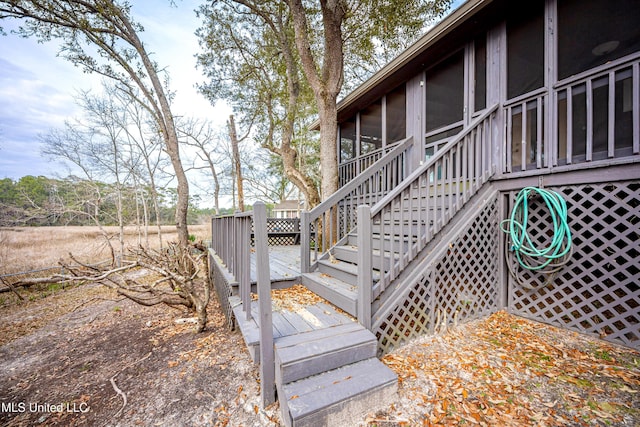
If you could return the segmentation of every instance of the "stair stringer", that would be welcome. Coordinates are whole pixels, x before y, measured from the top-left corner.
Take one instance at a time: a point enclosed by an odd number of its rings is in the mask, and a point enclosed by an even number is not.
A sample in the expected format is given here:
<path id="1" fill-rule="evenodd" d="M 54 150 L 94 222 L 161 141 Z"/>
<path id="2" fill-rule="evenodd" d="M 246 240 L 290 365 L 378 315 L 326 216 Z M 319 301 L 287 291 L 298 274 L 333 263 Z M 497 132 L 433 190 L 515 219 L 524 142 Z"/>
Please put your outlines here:
<path id="1" fill-rule="evenodd" d="M 372 330 L 378 340 L 378 355 L 386 353 L 400 344 L 422 334 L 439 332 L 452 323 L 497 311 L 501 305 L 502 292 L 500 288 L 499 270 L 499 191 L 488 181 L 430 242 L 373 303 Z M 468 268 L 461 272 L 455 272 L 448 277 L 467 282 L 475 276 L 486 276 L 491 283 L 479 284 L 477 291 L 467 283 L 456 283 L 452 290 L 439 287 L 434 272 L 439 263 L 449 255 L 460 250 L 460 244 L 467 245 L 470 240 L 478 237 L 484 239 L 483 243 L 489 243 L 488 253 L 467 255 Z M 481 236 L 475 236 L 472 228 L 484 225 L 486 233 Z M 480 271 L 471 271 L 474 263 L 484 264 Z M 449 293 L 449 301 L 437 301 L 442 297 L 443 291 Z M 476 252 L 488 252 L 480 248 L 476 248 Z M 457 303 L 450 299 L 460 299 Z M 471 238 L 464 239 L 471 233 Z M 456 292 L 456 286 L 461 290 Z M 451 297 L 452 292 L 457 294 Z"/>

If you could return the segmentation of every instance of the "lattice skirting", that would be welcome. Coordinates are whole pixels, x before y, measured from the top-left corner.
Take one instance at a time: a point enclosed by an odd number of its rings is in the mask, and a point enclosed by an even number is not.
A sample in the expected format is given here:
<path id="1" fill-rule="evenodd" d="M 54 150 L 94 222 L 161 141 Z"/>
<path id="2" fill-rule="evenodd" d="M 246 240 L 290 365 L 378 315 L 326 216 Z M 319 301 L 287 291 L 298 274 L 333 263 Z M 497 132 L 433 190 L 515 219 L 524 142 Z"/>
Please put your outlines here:
<path id="1" fill-rule="evenodd" d="M 528 318 L 576 331 L 597 334 L 603 339 L 635 348 L 640 348 L 640 183 L 636 181 L 556 187 L 551 188 L 564 196 L 568 206 L 569 225 L 573 236 L 574 254 L 569 262 L 550 285 L 544 286 L 545 277 L 518 268 L 518 273 L 525 286 L 521 285 L 510 276 L 508 282 L 508 308 L 512 313 Z M 530 226 L 537 242 L 542 243 L 548 238 L 551 229 L 549 215 L 543 203 L 533 198 L 530 213 Z M 509 194 L 510 206 L 515 199 L 515 192 Z"/>
<path id="2" fill-rule="evenodd" d="M 487 316 L 498 310 L 500 305 L 499 256 L 499 209 L 498 197 L 494 195 L 472 219 L 463 222 L 462 218 L 451 228 L 459 230 L 453 238 L 441 243 L 439 248 L 419 266 L 423 270 L 414 275 L 417 279 L 403 285 L 405 295 L 396 306 L 383 316 L 383 321 L 374 324 L 374 331 L 378 337 L 379 353 L 383 354 L 414 337 L 443 330 L 447 325 Z"/>
<path id="3" fill-rule="evenodd" d="M 230 299 L 232 295 L 232 286 L 227 276 L 225 267 L 220 265 L 216 258 L 210 252 L 209 259 L 209 270 L 210 278 L 213 282 L 221 309 L 224 313 L 227 325 L 231 330 L 235 329 L 235 319 L 233 313 L 233 308 L 231 305 Z"/>

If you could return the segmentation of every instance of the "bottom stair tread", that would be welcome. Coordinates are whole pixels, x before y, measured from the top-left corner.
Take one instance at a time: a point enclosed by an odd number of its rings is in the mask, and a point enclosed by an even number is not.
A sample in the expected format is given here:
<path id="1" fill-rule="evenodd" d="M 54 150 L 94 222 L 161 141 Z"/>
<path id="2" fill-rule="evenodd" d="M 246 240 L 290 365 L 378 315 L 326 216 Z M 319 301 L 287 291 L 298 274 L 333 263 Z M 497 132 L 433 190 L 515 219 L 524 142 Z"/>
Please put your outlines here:
<path id="1" fill-rule="evenodd" d="M 279 391 L 281 395 L 279 399 L 286 412 L 282 412 L 288 426 L 327 425 L 347 425 L 364 417 L 367 413 L 386 406 L 395 395 L 397 390 L 397 375 L 376 358 L 371 358 L 366 360 L 349 365 L 284 385 Z"/>

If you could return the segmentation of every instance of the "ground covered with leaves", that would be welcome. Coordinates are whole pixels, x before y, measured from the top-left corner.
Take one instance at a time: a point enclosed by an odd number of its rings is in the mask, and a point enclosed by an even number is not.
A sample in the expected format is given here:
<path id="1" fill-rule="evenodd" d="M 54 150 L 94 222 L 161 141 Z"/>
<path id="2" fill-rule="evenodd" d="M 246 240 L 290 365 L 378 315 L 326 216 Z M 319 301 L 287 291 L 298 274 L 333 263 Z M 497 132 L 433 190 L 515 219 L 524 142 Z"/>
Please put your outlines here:
<path id="1" fill-rule="evenodd" d="M 388 411 L 369 418 L 369 424 L 382 426 L 403 425 L 562 426 L 640 426 L 640 354 L 627 348 L 612 345 L 600 340 L 499 312 L 486 319 L 474 321 L 434 336 L 421 338 L 386 356 L 383 361 L 398 373 L 400 380 L 399 389 L 400 399 Z"/>
<path id="2" fill-rule="evenodd" d="M 228 331 L 216 299 L 210 304 L 208 331 L 195 335 L 192 324 L 175 322 L 192 314 L 164 307 L 143 307 L 117 296 L 113 291 L 95 284 L 62 289 L 32 290 L 21 303 L 4 301 L 0 312 L 0 425 L 15 426 L 47 425 L 134 426 L 266 426 L 279 424 L 278 404 L 264 410 L 259 407 L 259 384 L 257 367 L 251 363 L 240 333 Z M 364 417 L 361 424 L 371 426 L 458 425 L 516 426 L 597 425 L 640 426 L 640 354 L 631 350 L 500 312 L 489 317 L 450 329 L 438 335 L 420 338 L 384 357 L 384 362 L 398 373 L 400 379 L 398 399 L 385 411 Z M 274 304 L 290 309 L 317 302 L 317 297 L 296 286 L 289 291 L 274 291 Z"/>

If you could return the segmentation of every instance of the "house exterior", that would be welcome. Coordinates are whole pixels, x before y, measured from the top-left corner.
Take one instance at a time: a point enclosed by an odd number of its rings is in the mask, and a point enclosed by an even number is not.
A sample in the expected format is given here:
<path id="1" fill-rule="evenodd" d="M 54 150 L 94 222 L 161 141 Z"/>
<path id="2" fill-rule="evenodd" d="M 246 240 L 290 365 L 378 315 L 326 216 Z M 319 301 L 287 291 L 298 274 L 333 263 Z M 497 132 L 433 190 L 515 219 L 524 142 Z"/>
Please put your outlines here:
<path id="1" fill-rule="evenodd" d="M 264 247 L 273 233 L 265 214 L 244 213 L 213 219 L 209 270 L 230 325 L 237 321 L 245 337 L 261 335 L 251 342 L 260 349 L 261 369 L 273 367 L 273 331 L 287 330 L 288 322 L 272 320 L 269 288 L 274 286 L 273 272 L 287 265 L 286 281 L 301 284 L 358 320 L 357 333 L 371 335 L 374 354 L 380 355 L 421 334 L 436 333 L 465 320 L 487 316 L 499 310 L 640 349 L 640 95 L 640 3 L 636 0 L 531 0 L 523 3 L 503 0 L 468 0 L 408 49 L 338 103 L 340 189 L 310 211 L 299 212 L 299 257 L 288 254 L 283 261 L 274 258 L 275 249 Z M 280 375 L 260 375 L 264 390 L 278 388 L 285 425 L 317 425 L 319 419 L 346 408 L 354 414 L 386 399 L 360 384 L 345 394 L 344 371 L 364 363 L 349 358 L 360 353 L 349 346 L 354 345 L 332 326 L 315 332 L 323 337 L 302 340 L 320 351 L 311 359 L 321 361 L 322 369 L 301 368 L 307 390 L 318 390 L 334 399 L 318 410 L 311 404 L 298 405 L 300 393 Z M 529 187 L 555 191 L 565 203 L 569 232 L 560 243 L 569 251 L 549 269 L 522 268 L 514 254 L 514 240 L 502 231 L 519 203 L 518 192 Z M 520 218 L 534 246 L 545 246 L 555 236 L 559 221 L 540 196 L 527 197 L 527 222 Z M 251 268 L 271 270 L 271 279 L 258 284 L 260 322 L 253 321 Z M 281 336 L 275 347 L 275 372 L 286 368 L 280 347 L 301 337 Z M 317 379 L 340 372 L 340 381 L 321 381 L 323 385 L 340 383 L 341 393 L 321 389 Z M 368 367 L 361 373 L 365 382 L 386 376 Z M 397 380 L 392 376 L 376 390 L 393 392 Z M 319 341 L 328 345 L 332 352 L 321 354 Z M 261 262 L 250 263 L 253 250 Z M 308 401 L 315 404 L 325 400 L 312 397 Z M 356 383 L 356 374 L 345 377 Z M 322 317 L 335 310 L 327 307 Z"/>
<path id="2" fill-rule="evenodd" d="M 322 261 L 340 255 L 347 244 L 356 245 L 354 234 L 366 233 L 356 206 L 369 205 L 374 237 L 378 226 L 427 228 L 422 231 L 402 231 L 397 234 L 414 243 L 408 254 L 390 247 L 396 256 L 410 261 L 392 261 L 360 277 L 363 259 L 352 257 L 351 263 L 360 269 L 353 286 L 373 282 L 373 290 L 352 300 L 323 291 L 319 278 L 305 280 L 307 286 L 354 314 L 359 312 L 378 337 L 383 352 L 416 335 L 436 329 L 439 322 L 451 322 L 505 308 L 515 314 L 602 337 L 636 348 L 640 347 L 640 253 L 637 236 L 640 211 L 640 2 L 632 0 L 537 0 L 517 2 L 502 0 L 468 0 L 399 56 L 339 102 L 339 179 L 344 191 L 322 212 L 303 214 L 302 229 L 333 229 L 327 247 L 316 245 L 307 264 L 303 255 L 303 271 L 339 276 L 339 272 L 328 270 Z M 567 200 L 573 240 L 573 258 L 549 286 L 536 272 L 519 271 L 517 279 L 509 271 L 508 250 L 498 223 L 509 216 L 517 191 L 527 186 L 555 189 Z M 549 234 L 547 212 L 539 205 L 529 219 L 538 235 Z M 406 146 L 395 166 L 377 164 L 381 171 L 372 174 L 370 166 L 383 161 L 400 143 Z M 406 185 L 400 184 L 423 168 L 423 176 Z M 479 188 L 462 196 L 472 181 Z M 430 198 L 437 207 L 414 207 L 429 203 Z M 398 220 L 399 211 L 413 212 Z M 379 203 L 393 205 L 385 212 Z M 455 184 L 461 192 L 449 191 Z"/>
<path id="3" fill-rule="evenodd" d="M 284 200 L 277 204 L 276 204 L 272 210 L 272 215 L 274 218 L 289 219 L 298 218 L 300 212 L 303 207 L 303 202 L 296 200 Z"/>
<path id="4" fill-rule="evenodd" d="M 637 1 L 574 0 L 530 1 L 525 4 L 503 1 L 469 0 L 436 26 L 415 44 L 339 103 L 340 138 L 338 155 L 341 168 L 341 182 L 346 182 L 364 167 L 352 167 L 354 163 L 367 164 L 366 160 L 386 147 L 408 136 L 413 136 L 416 147 L 413 162 L 419 164 L 489 107 L 499 103 L 498 124 L 504 131 L 504 139 L 495 149 L 498 178 L 546 174 L 601 165 L 609 166 L 611 161 L 634 162 L 639 149 L 637 66 L 640 49 L 640 6 Z"/>

